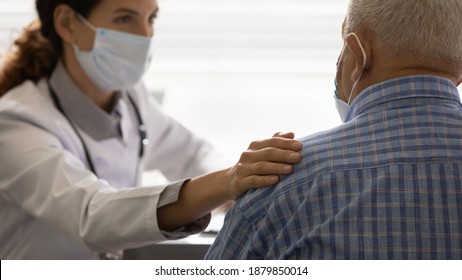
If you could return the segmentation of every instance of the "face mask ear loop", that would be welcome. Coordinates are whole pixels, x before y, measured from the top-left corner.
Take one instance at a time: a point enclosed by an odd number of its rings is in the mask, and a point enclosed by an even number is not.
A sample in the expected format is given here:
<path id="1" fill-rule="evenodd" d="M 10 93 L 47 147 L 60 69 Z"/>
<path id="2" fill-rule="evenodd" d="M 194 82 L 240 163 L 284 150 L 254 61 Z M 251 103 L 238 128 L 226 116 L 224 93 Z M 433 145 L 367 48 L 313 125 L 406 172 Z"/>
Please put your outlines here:
<path id="1" fill-rule="evenodd" d="M 366 53 L 359 38 L 358 37 L 355 33 L 352 33 L 352 34 L 356 39 L 362 52 L 363 58 L 363 66 L 360 74 L 358 79 L 357 79 L 353 85 L 352 89 L 349 96 L 348 103 L 350 105 L 351 100 L 353 92 L 360 80 L 362 76 L 364 68 L 365 68 L 366 64 L 366 60 L 367 58 Z"/>
<path id="2" fill-rule="evenodd" d="M 336 66 L 337 72 L 338 70 L 339 64 L 343 56 L 344 51 L 346 46 L 346 42 L 343 46 L 342 50 L 339 56 L 337 61 Z M 334 82 L 336 87 L 334 96 L 337 98 L 339 98 L 338 95 L 338 83 L 336 78 Z"/>
<path id="3" fill-rule="evenodd" d="M 94 32 L 96 33 L 96 27 L 95 27 L 85 18 L 79 13 L 76 12 L 77 18 L 88 27 Z M 76 44 L 76 42 L 75 41 L 72 45 L 76 53 L 80 52 L 80 50 Z"/>
<path id="4" fill-rule="evenodd" d="M 77 14 L 78 19 L 82 21 L 85 25 L 95 32 L 96 32 L 96 27 L 93 26 L 88 20 L 78 13 Z"/>

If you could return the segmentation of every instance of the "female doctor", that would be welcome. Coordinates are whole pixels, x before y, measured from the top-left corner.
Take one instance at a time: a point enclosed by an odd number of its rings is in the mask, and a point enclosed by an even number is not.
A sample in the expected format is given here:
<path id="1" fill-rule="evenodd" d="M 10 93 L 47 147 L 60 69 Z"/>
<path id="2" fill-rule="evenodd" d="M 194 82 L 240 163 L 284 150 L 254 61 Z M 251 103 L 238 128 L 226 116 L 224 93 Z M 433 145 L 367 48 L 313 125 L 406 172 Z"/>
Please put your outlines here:
<path id="1" fill-rule="evenodd" d="M 211 210 L 228 201 L 238 198 L 250 188 L 268 186 L 278 181 L 278 175 L 291 173 L 293 163 L 299 162 L 301 145 L 290 133 L 266 140 L 253 142 L 234 167 L 196 177 L 210 170 L 211 147 L 163 113 L 148 95 L 139 81 L 149 61 L 154 19 L 158 10 L 156 0 L 36 0 L 36 6 L 40 21 L 29 26 L 15 43 L 15 48 L 6 60 L 0 73 L 0 205 L 0 259 L 81 259 L 96 258 L 100 252 L 113 252 L 197 233 L 207 226 Z M 139 187 L 141 171 L 159 168 L 174 183 L 157 187 Z"/>

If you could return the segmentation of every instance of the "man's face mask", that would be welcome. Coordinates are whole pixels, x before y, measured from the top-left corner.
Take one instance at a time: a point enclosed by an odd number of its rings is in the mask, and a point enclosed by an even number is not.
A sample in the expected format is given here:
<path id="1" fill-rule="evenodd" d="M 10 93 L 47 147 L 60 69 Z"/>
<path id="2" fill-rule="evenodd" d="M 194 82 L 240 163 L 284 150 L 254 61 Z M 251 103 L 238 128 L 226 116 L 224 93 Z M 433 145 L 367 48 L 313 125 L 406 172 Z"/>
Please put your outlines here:
<path id="1" fill-rule="evenodd" d="M 96 33 L 93 50 L 86 52 L 81 50 L 75 45 L 73 45 L 76 57 L 80 65 L 88 76 L 101 91 L 108 92 L 118 90 L 132 86 L 138 82 L 148 67 L 151 60 L 151 49 L 152 37 L 147 37 L 101 28 L 96 28 L 84 18 L 78 14 L 79 19 L 86 25 Z"/>
<path id="2" fill-rule="evenodd" d="M 366 64 L 366 54 L 361 42 L 358 36 L 354 33 L 352 33 L 356 39 L 361 49 L 363 56 L 363 63 L 362 70 L 358 78 L 354 83 L 348 97 L 348 102 L 346 102 L 339 98 L 338 93 L 338 83 L 336 77 L 334 81 L 335 87 L 334 93 L 335 93 L 334 97 L 337 111 L 343 123 L 344 122 L 345 123 L 347 119 L 350 108 L 351 100 L 353 92 L 360 80 L 364 69 Z M 338 71 L 338 66 L 343 56 L 346 46 L 346 41 L 345 43 L 339 58 L 339 62 L 337 64 L 337 69 Z"/>

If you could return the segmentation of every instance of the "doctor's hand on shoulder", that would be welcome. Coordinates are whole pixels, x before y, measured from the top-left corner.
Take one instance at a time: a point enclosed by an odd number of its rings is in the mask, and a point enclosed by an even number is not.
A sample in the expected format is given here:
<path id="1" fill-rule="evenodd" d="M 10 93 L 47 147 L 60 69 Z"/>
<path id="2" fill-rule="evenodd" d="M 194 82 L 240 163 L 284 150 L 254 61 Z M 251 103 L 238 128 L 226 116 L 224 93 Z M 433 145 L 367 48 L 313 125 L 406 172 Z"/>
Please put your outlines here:
<path id="1" fill-rule="evenodd" d="M 238 163 L 227 171 L 230 186 L 229 191 L 232 199 L 237 199 L 249 189 L 268 186 L 277 183 L 279 179 L 278 175 L 282 175 L 291 173 L 293 169 L 292 164 L 299 162 L 301 158 L 300 151 L 302 147 L 302 143 L 293 139 L 294 133 L 277 133 L 271 138 L 260 141 L 255 141 L 251 143 L 247 151 L 243 152 Z"/>
<path id="2" fill-rule="evenodd" d="M 173 230 L 191 222 L 205 215 L 215 208 L 227 201 L 236 200 L 249 190 L 255 188 L 268 187 L 275 184 L 279 181 L 279 175 L 283 175 L 290 174 L 293 170 L 293 164 L 298 163 L 301 159 L 302 142 L 294 140 L 294 133 L 277 133 L 271 138 L 252 142 L 247 151 L 243 152 L 237 164 L 230 168 L 219 171 L 195 178 L 185 183 L 181 189 L 179 198 L 177 202 L 165 206 L 158 209 L 158 218 L 159 228 L 163 230 Z"/>

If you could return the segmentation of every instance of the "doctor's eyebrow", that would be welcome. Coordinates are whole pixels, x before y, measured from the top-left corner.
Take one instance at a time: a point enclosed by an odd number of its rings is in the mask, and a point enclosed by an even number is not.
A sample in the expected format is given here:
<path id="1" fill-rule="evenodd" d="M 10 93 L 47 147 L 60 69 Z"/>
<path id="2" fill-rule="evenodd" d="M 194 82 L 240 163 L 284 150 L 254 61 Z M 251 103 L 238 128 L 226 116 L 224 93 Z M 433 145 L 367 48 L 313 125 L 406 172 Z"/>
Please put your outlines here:
<path id="1" fill-rule="evenodd" d="M 134 15 L 138 15 L 139 13 L 135 10 L 129 8 L 125 8 L 121 7 L 123 8 L 119 8 L 114 11 L 114 13 L 129 13 Z M 152 15 L 156 16 L 158 14 L 159 10 L 158 6 L 157 8 L 153 10 Z"/>

